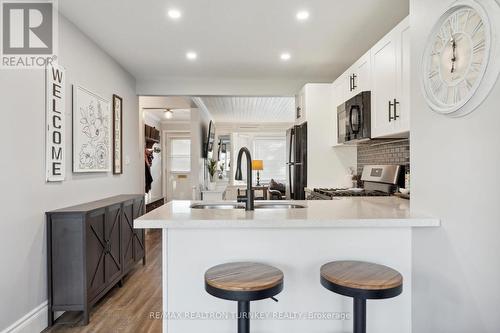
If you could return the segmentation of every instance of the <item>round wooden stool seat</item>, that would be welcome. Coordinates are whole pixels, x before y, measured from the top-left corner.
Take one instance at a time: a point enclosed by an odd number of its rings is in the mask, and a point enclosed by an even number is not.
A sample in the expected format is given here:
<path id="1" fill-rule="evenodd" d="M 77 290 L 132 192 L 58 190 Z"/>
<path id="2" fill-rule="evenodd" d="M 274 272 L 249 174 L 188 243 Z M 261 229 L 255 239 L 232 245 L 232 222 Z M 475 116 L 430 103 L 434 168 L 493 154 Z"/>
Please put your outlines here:
<path id="1" fill-rule="evenodd" d="M 208 293 L 216 297 L 229 300 L 242 301 L 249 301 L 269 298 L 276 295 L 282 291 L 283 287 L 283 272 L 275 267 L 259 263 L 243 262 L 229 263 L 215 266 L 206 271 L 205 276 L 205 288 Z"/>
<path id="2" fill-rule="evenodd" d="M 398 271 L 386 266 L 367 262 L 355 261 L 336 261 L 325 264 L 321 268 L 321 283 L 326 289 L 342 295 L 356 298 L 373 299 L 378 299 L 391 298 L 401 294 L 403 283 L 402 275 Z"/>

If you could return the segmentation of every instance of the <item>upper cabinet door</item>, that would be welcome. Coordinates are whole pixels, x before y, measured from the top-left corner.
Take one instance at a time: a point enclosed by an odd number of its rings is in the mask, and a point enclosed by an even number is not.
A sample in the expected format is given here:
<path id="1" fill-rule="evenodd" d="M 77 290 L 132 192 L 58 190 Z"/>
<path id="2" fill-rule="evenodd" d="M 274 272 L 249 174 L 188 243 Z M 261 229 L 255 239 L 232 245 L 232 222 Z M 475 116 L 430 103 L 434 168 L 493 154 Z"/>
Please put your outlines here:
<path id="1" fill-rule="evenodd" d="M 352 73 L 351 76 L 352 96 L 356 95 L 362 92 L 371 90 L 371 51 L 369 51 L 361 57 L 351 68 Z"/>
<path id="2" fill-rule="evenodd" d="M 305 88 L 302 88 L 300 92 L 295 96 L 295 102 L 296 106 L 295 113 L 295 120 L 296 124 L 300 124 L 305 121 L 306 121 L 306 113 Z"/>
<path id="3" fill-rule="evenodd" d="M 398 76 L 397 69 L 397 40 L 396 35 L 392 31 L 382 39 L 372 50 L 372 68 L 373 72 L 372 83 L 373 87 L 372 92 L 372 137 L 377 137 L 387 135 L 393 133 L 393 104 L 397 94 L 397 80 Z"/>
<path id="4" fill-rule="evenodd" d="M 376 44 L 372 50 L 372 138 L 383 137 L 397 137 L 406 136 L 409 131 L 410 125 L 409 83 L 410 79 L 410 34 L 409 19 L 406 18 L 380 41 Z"/>
<path id="5" fill-rule="evenodd" d="M 343 93 L 342 89 L 344 88 L 343 83 L 343 78 L 340 78 L 333 82 L 332 87 L 332 109 L 329 115 L 329 122 L 331 126 L 330 137 L 330 146 L 338 146 L 338 134 L 337 113 L 337 109 L 340 104 L 344 103 L 343 97 Z"/>
<path id="6" fill-rule="evenodd" d="M 347 71 L 344 73 L 335 81 L 337 86 L 337 94 L 338 104 L 346 102 L 352 95 L 351 87 L 350 72 L 351 71 Z"/>
<path id="7" fill-rule="evenodd" d="M 397 92 L 399 105 L 398 103 L 396 110 L 396 115 L 397 117 L 394 122 L 394 129 L 395 133 L 402 133 L 410 131 L 410 55 L 411 51 L 410 40 L 410 29 L 408 19 L 405 19 L 398 27 L 397 31 L 399 44 L 398 47 L 398 78 L 397 82 L 398 94 Z"/>

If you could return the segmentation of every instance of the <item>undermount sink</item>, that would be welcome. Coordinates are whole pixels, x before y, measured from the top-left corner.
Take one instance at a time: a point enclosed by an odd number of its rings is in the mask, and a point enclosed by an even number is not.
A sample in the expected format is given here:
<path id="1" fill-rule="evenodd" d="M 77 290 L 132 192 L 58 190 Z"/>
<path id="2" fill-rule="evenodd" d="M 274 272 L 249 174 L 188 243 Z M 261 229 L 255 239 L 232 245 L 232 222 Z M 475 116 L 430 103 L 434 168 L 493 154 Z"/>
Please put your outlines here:
<path id="1" fill-rule="evenodd" d="M 218 204 L 212 204 L 209 203 L 205 204 L 194 204 L 190 206 L 190 208 L 195 209 L 243 209 L 245 208 L 244 204 L 229 203 L 225 204 L 221 204 L 217 203 Z"/>
<path id="2" fill-rule="evenodd" d="M 306 208 L 306 206 L 298 204 L 286 203 L 256 203 L 255 206 L 256 209 L 299 209 Z"/>
<path id="3" fill-rule="evenodd" d="M 224 209 L 222 210 L 231 209 L 245 209 L 244 203 L 200 203 L 198 204 L 194 204 L 189 208 L 196 209 Z M 275 202 L 271 203 L 255 203 L 254 208 L 257 209 L 297 209 L 306 208 L 306 206 L 298 204 L 288 203 L 282 203 Z"/>

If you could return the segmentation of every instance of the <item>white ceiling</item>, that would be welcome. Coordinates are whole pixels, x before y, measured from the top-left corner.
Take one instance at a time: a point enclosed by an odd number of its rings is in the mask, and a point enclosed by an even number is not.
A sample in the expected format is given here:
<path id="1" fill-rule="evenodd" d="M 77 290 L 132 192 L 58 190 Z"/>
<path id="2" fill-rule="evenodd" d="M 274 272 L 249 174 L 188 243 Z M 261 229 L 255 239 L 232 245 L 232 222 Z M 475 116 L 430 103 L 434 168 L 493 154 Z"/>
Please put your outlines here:
<path id="1" fill-rule="evenodd" d="M 386 33 L 408 14 L 408 0 L 216 0 L 150 0 L 146 1 L 128 0 L 64 0 L 59 2 L 60 11 L 136 77 L 138 81 L 167 79 L 202 80 L 209 83 L 211 79 L 266 80 L 285 80 L 297 82 L 330 82 L 342 72 Z M 174 22 L 166 16 L 167 9 L 176 7 L 182 11 L 182 18 Z M 307 8 L 311 16 L 307 22 L 298 22 L 295 18 L 296 11 Z M 199 54 L 196 61 L 188 61 L 185 57 L 186 51 L 195 50 Z M 278 58 L 283 51 L 291 52 L 292 59 L 284 63 Z"/>
<path id="2" fill-rule="evenodd" d="M 245 97 L 223 96 L 213 96 L 208 97 L 201 97 L 200 99 L 213 118 L 216 123 L 265 123 L 290 122 L 294 122 L 295 99 L 291 97 Z"/>

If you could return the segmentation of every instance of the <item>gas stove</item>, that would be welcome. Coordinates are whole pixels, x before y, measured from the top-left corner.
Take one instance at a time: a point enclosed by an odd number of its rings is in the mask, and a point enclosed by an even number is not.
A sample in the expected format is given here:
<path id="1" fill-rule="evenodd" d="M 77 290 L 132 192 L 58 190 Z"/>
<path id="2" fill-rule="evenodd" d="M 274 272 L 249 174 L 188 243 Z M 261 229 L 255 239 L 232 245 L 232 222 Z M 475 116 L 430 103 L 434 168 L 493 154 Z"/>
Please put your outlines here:
<path id="1" fill-rule="evenodd" d="M 312 191 L 317 194 L 329 197 L 346 197 L 369 196 L 389 196 L 392 194 L 381 191 L 375 190 L 358 189 L 336 188 L 316 188 Z"/>
<path id="2" fill-rule="evenodd" d="M 392 196 L 397 188 L 397 185 L 401 183 L 401 175 L 404 174 L 402 166 L 396 165 L 386 165 L 380 166 L 375 165 L 364 167 L 361 179 L 363 182 L 364 188 L 315 188 L 307 194 L 307 200 L 329 200 L 340 197 L 375 197 Z"/>

